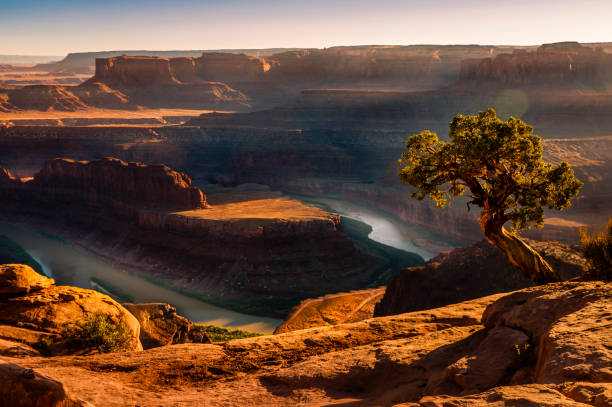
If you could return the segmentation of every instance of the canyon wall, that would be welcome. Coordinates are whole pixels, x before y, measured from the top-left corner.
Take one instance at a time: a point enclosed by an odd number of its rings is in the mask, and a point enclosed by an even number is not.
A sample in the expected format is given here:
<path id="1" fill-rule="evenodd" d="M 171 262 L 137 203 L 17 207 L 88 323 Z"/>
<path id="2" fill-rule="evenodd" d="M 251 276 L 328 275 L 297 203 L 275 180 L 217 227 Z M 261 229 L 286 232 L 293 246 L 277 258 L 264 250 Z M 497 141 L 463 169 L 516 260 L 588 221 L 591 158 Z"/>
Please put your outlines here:
<path id="1" fill-rule="evenodd" d="M 386 260 L 366 247 L 353 242 L 342 230 L 339 216 L 286 199 L 267 199 L 208 206 L 201 190 L 192 185 L 189 178 L 162 165 L 147 165 L 123 162 L 116 159 L 105 159 L 88 163 L 55 158 L 46 162 L 43 168 L 32 178 L 16 178 L 7 170 L 0 170 L 0 213 L 7 219 L 26 222 L 40 229 L 59 234 L 116 264 L 121 267 L 142 272 L 220 304 L 242 310 L 280 316 L 302 299 L 327 293 L 366 287 L 379 277 Z"/>
<path id="2" fill-rule="evenodd" d="M 179 83 L 170 71 L 170 63 L 168 58 L 137 56 L 138 57 L 124 56 L 106 59 L 97 59 L 95 75 L 90 81 L 106 83 L 110 86 L 154 86 L 174 84 Z"/>
<path id="3" fill-rule="evenodd" d="M 574 42 L 544 44 L 535 51 L 529 52 L 515 52 L 511 54 L 500 54 L 492 58 L 476 59 L 469 59 L 463 62 L 461 68 L 460 79 L 476 81 L 482 84 L 492 82 L 505 85 L 518 86 L 530 85 L 553 87 L 556 92 L 567 86 L 586 86 L 592 88 L 608 88 L 612 83 L 612 54 L 606 52 L 599 48 L 590 48 Z"/>

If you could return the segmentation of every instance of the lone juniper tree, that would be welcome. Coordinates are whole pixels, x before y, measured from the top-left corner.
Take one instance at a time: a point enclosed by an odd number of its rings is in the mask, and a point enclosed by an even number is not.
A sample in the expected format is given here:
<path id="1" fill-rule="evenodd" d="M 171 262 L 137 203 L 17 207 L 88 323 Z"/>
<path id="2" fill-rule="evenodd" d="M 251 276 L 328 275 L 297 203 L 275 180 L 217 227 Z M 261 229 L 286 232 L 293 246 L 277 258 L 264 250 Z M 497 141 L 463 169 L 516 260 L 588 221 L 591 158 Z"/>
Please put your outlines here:
<path id="1" fill-rule="evenodd" d="M 399 176 L 402 182 L 416 187 L 411 196 L 421 200 L 428 195 L 441 209 L 447 205 L 451 196 L 462 196 L 466 190 L 470 200 L 466 206 L 475 205 L 482 208 L 479 218 L 479 224 L 487 240 L 500 249 L 508 260 L 536 283 L 559 281 L 559 276 L 541 256 L 514 233 L 519 230 L 543 226 L 543 207 L 561 210 L 567 208 L 582 186 L 567 161 L 554 166 L 542 161 L 542 147 L 540 137 L 533 134 L 533 128 L 519 119 L 511 117 L 506 121 L 500 120 L 492 108 L 473 116 L 457 115 L 450 124 L 449 142 L 440 141 L 435 133 L 425 131 L 407 138 L 406 150 L 399 161 L 400 169 Z M 512 223 L 509 231 L 503 227 L 508 222 Z"/>

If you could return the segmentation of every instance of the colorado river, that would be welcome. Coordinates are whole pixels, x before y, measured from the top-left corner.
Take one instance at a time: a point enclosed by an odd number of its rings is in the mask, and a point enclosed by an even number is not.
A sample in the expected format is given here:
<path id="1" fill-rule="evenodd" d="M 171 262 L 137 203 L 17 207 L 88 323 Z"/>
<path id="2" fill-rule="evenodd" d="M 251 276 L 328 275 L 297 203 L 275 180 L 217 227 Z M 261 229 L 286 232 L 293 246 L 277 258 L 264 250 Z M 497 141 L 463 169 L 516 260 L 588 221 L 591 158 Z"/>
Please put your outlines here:
<path id="1" fill-rule="evenodd" d="M 250 315 L 232 311 L 221 308 L 154 283 L 136 274 L 124 272 L 113 265 L 97 258 L 78 246 L 68 243 L 57 237 L 22 226 L 0 221 L 0 235 L 4 235 L 16 242 L 39 263 L 47 276 L 55 279 L 58 284 L 76 286 L 90 289 L 96 285 L 92 280 L 107 282 L 131 297 L 135 303 L 156 302 L 167 302 L 176 308 L 179 314 L 195 322 L 237 328 L 266 333 L 271 333 L 282 321 L 277 319 Z M 334 211 L 345 217 L 368 224 L 372 229 L 368 236 L 372 240 L 408 252 L 416 253 L 427 260 L 442 250 L 456 247 L 453 243 L 420 228 L 408 225 L 381 211 L 348 201 L 328 197 L 308 196 L 296 197 L 305 203 Z"/>
<path id="2" fill-rule="evenodd" d="M 415 253 L 428 260 L 444 250 L 449 250 L 465 243 L 453 242 L 443 237 L 419 227 L 405 223 L 389 214 L 371 207 L 346 200 L 328 197 L 312 196 L 302 196 L 296 195 L 295 197 L 306 204 L 321 206 L 325 209 L 335 212 L 345 217 L 356 220 L 369 225 L 372 229 L 368 236 L 371 240 L 408 252 Z"/>
<path id="3" fill-rule="evenodd" d="M 136 303 L 155 302 L 167 302 L 176 308 L 178 313 L 195 322 L 249 330 L 257 332 L 270 333 L 283 321 L 277 319 L 244 314 L 228 310 L 215 306 L 153 283 L 134 274 L 123 272 L 112 265 L 96 258 L 79 247 L 65 242 L 50 235 L 40 233 L 35 230 L 18 225 L 0 222 L 0 235 L 4 235 L 16 242 L 36 260 L 40 263 L 46 275 L 51 276 L 61 285 L 71 285 L 88 289 L 92 288 L 91 277 L 110 282 L 114 286 L 119 288 L 132 297 Z"/>

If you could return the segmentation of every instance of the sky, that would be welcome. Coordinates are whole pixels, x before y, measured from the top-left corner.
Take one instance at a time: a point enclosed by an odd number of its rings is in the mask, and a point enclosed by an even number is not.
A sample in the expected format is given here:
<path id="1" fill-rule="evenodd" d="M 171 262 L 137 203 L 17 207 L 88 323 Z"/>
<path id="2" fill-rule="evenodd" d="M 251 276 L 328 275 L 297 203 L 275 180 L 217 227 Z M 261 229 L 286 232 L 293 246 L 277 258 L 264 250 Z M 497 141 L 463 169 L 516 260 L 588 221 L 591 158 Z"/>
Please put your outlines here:
<path id="1" fill-rule="evenodd" d="M 41 55 L 64 55 L 71 52 L 114 50 L 189 50 L 235 48 L 307 47 L 320 48 L 342 45 L 388 44 L 395 45 L 424 44 L 459 44 L 528 45 L 571 40 L 583 42 L 612 41 L 612 0 L 505 0 L 310 0 L 306 1 L 280 0 L 103 0 L 0 0 L 0 54 Z"/>

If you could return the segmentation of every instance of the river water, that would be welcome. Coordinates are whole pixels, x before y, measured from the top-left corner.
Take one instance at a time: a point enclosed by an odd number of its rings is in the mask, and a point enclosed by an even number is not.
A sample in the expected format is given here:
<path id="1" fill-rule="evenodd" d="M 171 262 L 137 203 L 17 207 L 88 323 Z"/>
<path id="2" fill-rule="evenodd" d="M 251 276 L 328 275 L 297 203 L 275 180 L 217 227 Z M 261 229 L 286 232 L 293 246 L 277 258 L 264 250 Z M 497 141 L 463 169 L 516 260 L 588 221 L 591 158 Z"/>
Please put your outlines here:
<path id="1" fill-rule="evenodd" d="M 306 204 L 319 206 L 327 210 L 335 212 L 342 216 L 362 222 L 370 226 L 371 230 L 367 237 L 375 241 L 401 250 L 418 254 L 427 261 L 442 251 L 451 249 L 464 244 L 463 242 L 455 242 L 420 227 L 408 224 L 385 212 L 368 206 L 347 200 L 329 197 L 295 195 L 296 198 Z"/>
<path id="2" fill-rule="evenodd" d="M 239 313 L 218 307 L 154 283 L 135 274 L 122 271 L 115 266 L 92 255 L 83 249 L 54 236 L 23 226 L 0 221 L 0 235 L 5 235 L 23 247 L 42 267 L 45 274 L 55 279 L 58 284 L 78 286 L 84 288 L 94 288 L 92 277 L 108 282 L 132 297 L 136 303 L 155 302 L 167 302 L 176 308 L 179 314 L 195 322 L 237 328 L 266 333 L 270 333 L 283 321 L 276 319 Z M 453 244 L 446 241 L 441 237 L 419 228 L 408 225 L 381 211 L 345 200 L 321 197 L 299 197 L 304 203 L 323 207 L 334 211 L 342 215 L 370 225 L 372 229 L 368 236 L 370 239 L 401 250 L 417 253 L 427 260 L 441 250 L 453 247 Z"/>
<path id="3" fill-rule="evenodd" d="M 167 302 L 176 308 L 179 314 L 195 322 L 235 328 L 240 328 L 263 333 L 271 333 L 282 321 L 277 319 L 244 314 L 224 309 L 182 294 L 178 292 L 153 283 L 148 280 L 131 273 L 127 273 L 110 264 L 95 257 L 81 248 L 54 237 L 20 225 L 0 222 L 0 235 L 4 235 L 16 242 L 37 261 L 41 264 L 46 275 L 56 279 L 57 284 L 64 285 L 71 285 L 83 288 L 92 288 L 91 276 L 109 282 L 134 298 L 134 302 L 138 303 L 153 302 Z"/>

